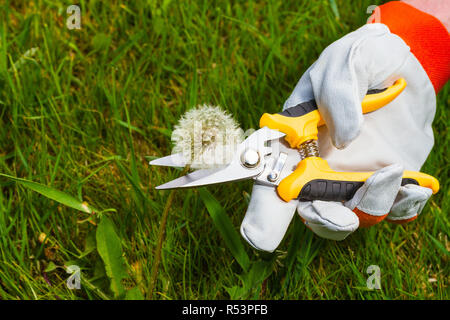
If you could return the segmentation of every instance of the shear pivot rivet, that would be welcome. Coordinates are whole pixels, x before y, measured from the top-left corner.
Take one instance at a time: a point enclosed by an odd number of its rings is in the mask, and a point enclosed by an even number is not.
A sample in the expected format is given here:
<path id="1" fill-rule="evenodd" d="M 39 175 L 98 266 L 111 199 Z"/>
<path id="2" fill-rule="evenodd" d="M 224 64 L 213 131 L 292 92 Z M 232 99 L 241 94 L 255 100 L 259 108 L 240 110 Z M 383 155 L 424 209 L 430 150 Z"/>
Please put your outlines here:
<path id="1" fill-rule="evenodd" d="M 253 149 L 249 149 L 245 150 L 241 157 L 241 161 L 244 166 L 248 168 L 253 168 L 257 167 L 260 161 L 260 157 L 257 151 Z"/>
<path id="2" fill-rule="evenodd" d="M 268 180 L 272 182 L 275 182 L 278 178 L 278 174 L 275 172 L 271 172 L 267 177 Z"/>

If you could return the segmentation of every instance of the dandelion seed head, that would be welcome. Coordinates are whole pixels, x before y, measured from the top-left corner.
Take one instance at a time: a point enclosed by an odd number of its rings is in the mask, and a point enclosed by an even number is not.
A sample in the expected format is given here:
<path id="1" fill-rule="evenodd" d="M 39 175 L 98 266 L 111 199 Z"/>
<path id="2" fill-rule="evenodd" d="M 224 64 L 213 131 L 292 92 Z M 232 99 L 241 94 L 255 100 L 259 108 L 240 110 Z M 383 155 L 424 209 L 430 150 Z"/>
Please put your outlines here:
<path id="1" fill-rule="evenodd" d="M 186 161 L 191 167 L 196 169 L 203 168 L 213 168 L 228 164 L 231 160 L 237 147 L 243 140 L 244 133 L 232 116 L 217 106 L 212 106 L 204 104 L 188 111 L 181 117 L 172 134 L 172 141 L 174 145 L 173 153 L 182 153 Z"/>

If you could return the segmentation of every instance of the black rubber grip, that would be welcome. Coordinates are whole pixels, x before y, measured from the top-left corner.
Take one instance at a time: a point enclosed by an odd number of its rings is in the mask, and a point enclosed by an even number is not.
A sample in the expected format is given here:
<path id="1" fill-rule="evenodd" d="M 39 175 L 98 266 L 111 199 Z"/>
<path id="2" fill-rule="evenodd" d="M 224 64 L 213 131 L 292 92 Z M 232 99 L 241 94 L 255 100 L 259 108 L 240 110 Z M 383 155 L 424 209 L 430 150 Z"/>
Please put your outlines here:
<path id="1" fill-rule="evenodd" d="M 304 102 L 292 107 L 286 109 L 281 112 L 278 113 L 278 114 L 289 117 L 299 117 L 304 115 L 310 112 L 318 109 L 315 101 L 311 99 L 311 101 Z M 367 94 L 376 94 L 384 91 L 388 89 L 386 88 L 382 89 L 372 89 L 367 92 Z"/>
<path id="2" fill-rule="evenodd" d="M 384 89 L 371 89 L 367 91 L 367 94 L 375 94 L 380 93 L 388 89 L 386 88 L 382 88 Z"/>
<path id="3" fill-rule="evenodd" d="M 300 192 L 297 200 L 304 201 L 322 200 L 325 201 L 347 201 L 351 199 L 359 188 L 364 184 L 364 182 L 346 181 L 340 181 L 320 179 L 316 179 L 311 181 L 304 186 Z M 401 185 L 412 184 L 420 185 L 417 181 L 411 178 L 403 178 Z"/>
<path id="4" fill-rule="evenodd" d="M 278 114 L 289 117 L 299 117 L 304 115 L 312 111 L 317 110 L 317 106 L 316 101 L 312 100 L 310 101 L 301 103 L 293 107 L 288 108 L 278 113 Z"/>

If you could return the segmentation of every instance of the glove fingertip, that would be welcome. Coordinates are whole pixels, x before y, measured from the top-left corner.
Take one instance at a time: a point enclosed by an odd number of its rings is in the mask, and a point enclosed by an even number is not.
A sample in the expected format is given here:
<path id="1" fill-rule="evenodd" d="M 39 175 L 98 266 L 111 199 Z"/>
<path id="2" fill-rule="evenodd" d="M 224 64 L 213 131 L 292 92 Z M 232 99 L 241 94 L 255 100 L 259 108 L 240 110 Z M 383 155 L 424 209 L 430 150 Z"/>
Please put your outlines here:
<path id="1" fill-rule="evenodd" d="M 394 219 L 386 218 L 386 221 L 393 224 L 404 224 L 413 221 L 417 219 L 418 215 L 416 213 L 416 215 L 410 218 L 406 219 Z"/>
<path id="2" fill-rule="evenodd" d="M 241 224 L 240 231 L 241 235 L 254 249 L 269 252 L 269 253 L 274 251 L 279 244 L 276 242 L 269 242 L 262 240 L 265 238 L 263 234 L 260 230 L 254 230 L 250 224 L 243 223 Z"/>
<path id="3" fill-rule="evenodd" d="M 429 188 L 424 187 L 414 184 L 407 184 L 403 186 L 402 185 L 399 191 L 399 196 L 400 198 L 405 196 L 409 194 L 410 195 L 414 194 L 416 199 L 416 200 L 425 201 L 429 199 L 433 193 L 433 191 Z"/>
<path id="4" fill-rule="evenodd" d="M 298 213 L 305 225 L 317 235 L 323 238 L 338 241 L 343 240 L 357 229 L 359 225 L 358 217 L 350 210 L 339 203 L 315 200 L 317 201 L 304 203 L 300 202 L 297 208 Z"/>

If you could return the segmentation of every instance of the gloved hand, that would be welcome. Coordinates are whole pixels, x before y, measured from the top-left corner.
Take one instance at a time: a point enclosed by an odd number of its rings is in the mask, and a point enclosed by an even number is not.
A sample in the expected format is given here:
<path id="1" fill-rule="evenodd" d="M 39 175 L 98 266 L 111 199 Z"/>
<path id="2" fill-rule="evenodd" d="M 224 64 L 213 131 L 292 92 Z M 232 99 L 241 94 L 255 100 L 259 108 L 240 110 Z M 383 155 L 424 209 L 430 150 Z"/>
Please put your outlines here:
<path id="1" fill-rule="evenodd" d="M 251 201 L 241 227 L 241 234 L 255 248 L 270 252 L 276 249 L 283 237 L 297 207 L 300 217 L 313 232 L 324 238 L 342 240 L 360 226 L 371 226 L 385 219 L 395 222 L 403 222 L 415 219 L 431 195 L 431 190 L 415 185 L 400 186 L 403 170 L 420 170 L 434 143 L 431 125 L 434 117 L 436 105 L 435 89 L 441 86 L 442 74 L 431 74 L 418 60 L 403 39 L 392 33 L 385 24 L 377 23 L 366 25 L 335 42 L 325 49 L 317 61 L 305 72 L 284 105 L 284 110 L 299 103 L 315 99 L 327 126 L 319 128 L 319 147 L 321 155 L 335 171 L 376 171 L 355 194 L 351 200 L 345 203 L 320 201 L 300 202 L 296 200 L 287 203 L 278 198 L 275 188 L 254 184 Z M 406 78 L 407 87 L 393 102 L 375 112 L 362 116 L 361 102 L 368 89 L 381 89 L 389 86 L 400 77 Z M 423 65 L 430 66 L 429 61 Z"/>
<path id="2" fill-rule="evenodd" d="M 378 170 L 359 188 L 352 199 L 344 204 L 339 202 L 330 202 L 317 200 L 304 202 L 295 200 L 284 202 L 278 195 L 275 188 L 255 183 L 252 191 L 252 195 L 247 212 L 241 225 L 241 233 L 245 240 L 256 249 L 271 252 L 277 248 L 283 237 L 292 219 L 296 209 L 307 227 L 321 237 L 333 240 L 343 240 L 360 226 L 369 227 L 381 221 L 387 217 L 394 222 L 404 222 L 413 220 L 422 210 L 426 202 L 432 193 L 431 189 L 413 185 L 400 186 L 403 172 L 402 166 L 395 164 Z"/>

